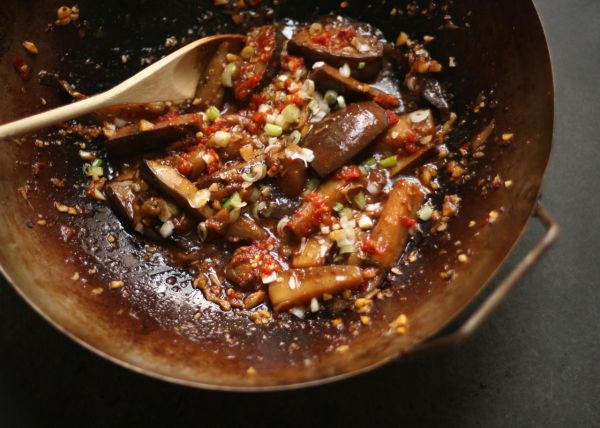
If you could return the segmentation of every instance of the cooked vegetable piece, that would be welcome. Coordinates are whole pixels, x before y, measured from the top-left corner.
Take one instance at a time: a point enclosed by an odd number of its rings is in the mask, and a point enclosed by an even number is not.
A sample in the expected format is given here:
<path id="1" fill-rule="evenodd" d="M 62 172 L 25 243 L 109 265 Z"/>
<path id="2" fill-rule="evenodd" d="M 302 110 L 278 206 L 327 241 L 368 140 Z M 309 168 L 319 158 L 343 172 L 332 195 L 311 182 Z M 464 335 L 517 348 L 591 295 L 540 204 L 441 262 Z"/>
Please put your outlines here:
<path id="1" fill-rule="evenodd" d="M 269 236 L 267 232 L 251 218 L 245 215 L 241 215 L 237 220 L 228 227 L 226 234 L 227 239 L 234 242 L 245 241 L 258 241 L 267 239 Z"/>
<path id="2" fill-rule="evenodd" d="M 383 43 L 374 35 L 365 33 L 355 24 L 334 20 L 323 22 L 319 31 L 315 31 L 315 26 L 305 26 L 299 27 L 293 37 L 288 43 L 288 52 L 305 57 L 309 63 L 323 61 L 335 67 L 344 67 L 345 63 L 349 66 L 351 75 L 358 79 L 367 81 L 375 78 L 383 66 Z"/>
<path id="3" fill-rule="evenodd" d="M 231 64 L 236 64 L 233 76 L 233 89 L 235 97 L 238 101 L 246 102 L 252 94 L 264 87 L 275 75 L 279 71 L 280 54 L 284 41 L 284 37 L 275 25 L 267 25 L 255 28 L 248 33 L 245 46 L 241 52 L 248 52 L 248 54 L 241 55 L 239 60 Z"/>
<path id="4" fill-rule="evenodd" d="M 237 248 L 234 252 L 230 260 L 225 269 L 225 274 L 228 280 L 235 284 L 244 287 L 251 285 L 263 284 L 264 280 L 275 275 L 281 270 L 281 266 L 271 253 L 273 249 L 272 242 L 268 241 L 255 241 L 250 245 Z"/>
<path id="5" fill-rule="evenodd" d="M 241 183 L 257 178 L 260 174 L 262 172 L 266 173 L 266 161 L 261 157 L 247 162 L 237 163 L 221 169 L 210 175 L 201 177 L 197 182 L 197 186 L 204 189 L 214 183 L 228 184 Z"/>
<path id="6" fill-rule="evenodd" d="M 131 229 L 135 230 L 137 224 L 134 206 L 135 194 L 132 189 L 133 181 L 129 180 L 122 180 L 118 179 L 107 183 L 105 187 L 105 193 L 108 200 L 112 207 L 117 213 L 127 224 Z"/>
<path id="7" fill-rule="evenodd" d="M 319 188 L 316 193 L 311 193 L 305 198 L 306 200 L 298 210 L 291 218 L 286 227 L 298 237 L 304 236 L 316 228 L 320 226 L 320 223 L 324 216 L 328 215 L 336 203 L 344 199 L 344 195 L 343 191 L 347 183 L 341 180 L 330 179 Z"/>
<path id="8" fill-rule="evenodd" d="M 448 118 L 450 113 L 450 104 L 446 93 L 439 82 L 439 81 L 432 79 L 425 79 L 422 84 L 421 89 L 421 94 L 423 98 L 439 111 L 444 121 Z"/>
<path id="9" fill-rule="evenodd" d="M 142 164 L 142 171 L 150 183 L 154 184 L 158 188 L 179 205 L 198 218 L 208 218 L 212 214 L 212 210 L 207 204 L 211 194 L 205 189 L 199 190 L 192 182 L 182 175 L 173 167 L 159 163 L 158 161 L 144 160 Z"/>
<path id="10" fill-rule="evenodd" d="M 363 270 L 356 266 L 332 265 L 320 267 L 312 267 L 300 269 L 293 269 L 280 273 L 275 281 L 269 285 L 269 297 L 275 310 L 280 311 L 308 303 L 313 298 L 320 298 L 325 294 L 336 294 L 346 289 L 357 287 L 364 281 Z"/>
<path id="11" fill-rule="evenodd" d="M 325 177 L 345 164 L 380 135 L 388 126 L 388 120 L 385 110 L 372 102 L 361 102 L 352 104 L 329 115 L 314 126 L 304 139 L 305 146 L 313 151 L 314 159 L 310 164 L 321 177 Z"/>
<path id="12" fill-rule="evenodd" d="M 292 262 L 292 266 L 295 268 L 302 268 L 320 266 L 324 265 L 328 254 L 333 245 L 333 241 L 317 237 L 305 239 L 294 254 Z"/>
<path id="13" fill-rule="evenodd" d="M 432 137 L 436 130 L 435 123 L 431 110 L 419 110 L 414 112 L 398 116 L 398 120 L 396 124 L 389 128 L 385 134 L 376 142 L 373 148 L 373 152 L 385 155 L 400 152 L 399 155 L 412 155 L 431 145 L 433 141 Z"/>
<path id="14" fill-rule="evenodd" d="M 299 159 L 292 159 L 285 157 L 280 160 L 282 168 L 280 175 L 278 177 L 278 184 L 286 195 L 293 197 L 299 195 L 302 191 L 306 182 L 307 174 L 308 173 L 307 168 L 303 160 Z"/>
<path id="15" fill-rule="evenodd" d="M 404 156 L 397 156 L 397 160 L 396 165 L 389 170 L 390 176 L 394 177 L 424 163 L 428 159 L 435 154 L 435 145 L 429 145 L 421 148 L 415 153 L 410 155 Z"/>
<path id="16" fill-rule="evenodd" d="M 163 147 L 187 134 L 199 131 L 202 124 L 202 116 L 195 114 L 187 114 L 154 123 L 143 120 L 133 124 L 117 129 L 114 135 L 106 140 L 106 148 L 109 154 L 118 157 L 128 156 L 148 152 Z"/>
<path id="17" fill-rule="evenodd" d="M 196 92 L 196 96 L 200 101 L 200 108 L 206 108 L 213 106 L 220 109 L 222 107 L 225 90 L 225 88 L 221 83 L 221 77 L 225 69 L 227 62 L 226 58 L 228 53 L 239 52 L 241 43 L 227 41 L 220 44 L 206 67 L 205 71 L 198 84 Z"/>
<path id="18" fill-rule="evenodd" d="M 317 88 L 322 92 L 329 90 L 333 90 L 338 94 L 343 96 L 347 102 L 373 100 L 379 100 L 386 97 L 393 97 L 380 90 L 351 77 L 343 76 L 338 69 L 327 64 L 323 64 L 311 70 L 310 77 L 314 82 Z"/>
<path id="19" fill-rule="evenodd" d="M 400 178 L 390 192 L 379 219 L 370 237 L 370 241 L 374 249 L 369 260 L 386 270 L 391 268 L 395 265 L 402 254 L 409 238 L 409 229 L 416 224 L 417 211 L 421 208 L 427 191 L 418 180 L 411 178 Z"/>

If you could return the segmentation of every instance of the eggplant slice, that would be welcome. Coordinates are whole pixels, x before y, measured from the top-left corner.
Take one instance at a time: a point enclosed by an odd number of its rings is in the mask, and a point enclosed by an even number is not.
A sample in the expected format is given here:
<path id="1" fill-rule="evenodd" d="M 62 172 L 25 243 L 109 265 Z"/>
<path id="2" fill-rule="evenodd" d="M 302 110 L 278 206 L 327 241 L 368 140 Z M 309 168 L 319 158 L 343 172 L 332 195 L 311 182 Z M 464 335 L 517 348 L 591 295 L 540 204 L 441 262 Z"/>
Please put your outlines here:
<path id="1" fill-rule="evenodd" d="M 329 115 L 314 126 L 304 139 L 305 146 L 313 151 L 314 159 L 311 163 L 312 167 L 321 177 L 325 177 L 345 164 L 366 147 L 388 128 L 388 120 L 386 111 L 373 102 L 363 102 L 352 104 Z"/>
<path id="2" fill-rule="evenodd" d="M 299 27 L 293 37 L 288 43 L 288 53 L 302 56 L 311 64 L 322 61 L 335 67 L 341 67 L 346 64 L 350 67 L 351 75 L 360 80 L 369 81 L 375 79 L 383 66 L 383 57 L 384 45 L 375 35 L 365 33 L 361 26 L 347 21 L 335 20 L 326 20 L 321 24 Z"/>
<path id="3" fill-rule="evenodd" d="M 226 88 L 222 85 L 221 78 L 227 64 L 227 55 L 231 53 L 238 53 L 242 44 L 238 41 L 227 41 L 220 44 L 207 65 L 203 75 L 198 84 L 196 92 L 196 97 L 200 102 L 199 106 L 204 109 L 210 106 L 214 106 L 218 108 L 222 108 Z"/>
<path id="4" fill-rule="evenodd" d="M 249 101 L 251 95 L 263 88 L 278 73 L 279 69 L 281 52 L 284 44 L 284 36 L 275 25 L 266 25 L 252 30 L 247 36 L 246 44 L 242 51 L 240 58 L 236 63 L 236 72 L 233 81 L 233 89 L 235 98 L 239 101 L 244 102 Z"/>
<path id="5" fill-rule="evenodd" d="M 154 123 L 144 120 L 120 128 L 111 136 L 106 141 L 106 149 L 111 156 L 118 157 L 124 157 L 149 152 L 164 147 L 187 134 L 196 132 L 201 129 L 202 122 L 202 116 L 195 114 L 186 114 L 165 121 L 161 121 Z"/>
<path id="6" fill-rule="evenodd" d="M 153 160 L 144 160 L 142 164 L 141 172 L 148 181 L 159 189 L 173 201 L 199 219 L 206 219 L 212 215 L 212 209 L 207 205 L 209 198 L 205 195 L 189 180 L 172 167 Z"/>

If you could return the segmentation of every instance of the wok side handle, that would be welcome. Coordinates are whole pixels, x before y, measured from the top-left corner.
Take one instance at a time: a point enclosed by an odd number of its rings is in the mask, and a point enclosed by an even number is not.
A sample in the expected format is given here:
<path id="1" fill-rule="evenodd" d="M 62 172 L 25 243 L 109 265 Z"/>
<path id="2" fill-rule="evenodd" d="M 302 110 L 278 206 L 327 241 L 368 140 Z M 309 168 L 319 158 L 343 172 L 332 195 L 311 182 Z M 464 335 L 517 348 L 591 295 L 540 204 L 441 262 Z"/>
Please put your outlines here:
<path id="1" fill-rule="evenodd" d="M 492 314 L 530 269 L 534 266 L 557 239 L 560 233 L 560 228 L 557 222 L 546 210 L 539 201 L 534 214 L 538 218 L 546 229 L 545 235 L 539 242 L 485 300 L 469 317 L 463 324 L 454 331 L 424 342 L 407 353 L 411 356 L 415 356 L 455 346 L 469 339 Z"/>

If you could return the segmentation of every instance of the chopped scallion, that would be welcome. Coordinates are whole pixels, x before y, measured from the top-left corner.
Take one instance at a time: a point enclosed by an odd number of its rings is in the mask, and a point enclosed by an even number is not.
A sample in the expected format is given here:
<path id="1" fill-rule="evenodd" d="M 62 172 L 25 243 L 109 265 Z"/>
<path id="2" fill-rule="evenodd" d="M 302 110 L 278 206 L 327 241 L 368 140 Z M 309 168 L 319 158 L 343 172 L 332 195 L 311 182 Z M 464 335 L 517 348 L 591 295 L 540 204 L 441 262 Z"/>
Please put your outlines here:
<path id="1" fill-rule="evenodd" d="M 272 137 L 278 137 L 282 135 L 283 130 L 281 126 L 276 125 L 268 123 L 267 123 L 264 128 L 265 133 L 269 136 Z"/>
<path id="2" fill-rule="evenodd" d="M 333 206 L 333 210 L 338 213 L 342 211 L 345 207 L 342 203 L 338 202 Z"/>
<path id="3" fill-rule="evenodd" d="M 220 116 L 220 112 L 218 108 L 214 106 L 210 106 L 206 111 L 205 113 L 206 115 L 206 119 L 211 122 L 213 122 Z"/>
<path id="4" fill-rule="evenodd" d="M 363 209 L 366 205 L 366 199 L 364 194 L 361 190 L 361 192 L 357 193 L 354 198 L 354 201 L 356 205 L 359 209 Z"/>
<path id="5" fill-rule="evenodd" d="M 397 162 L 397 156 L 395 155 L 382 159 L 379 163 L 379 165 L 385 168 L 390 168 L 396 166 Z"/>
<path id="6" fill-rule="evenodd" d="M 246 203 L 242 201 L 241 197 L 238 192 L 236 192 L 228 198 L 222 205 L 222 207 L 227 209 L 230 210 L 236 208 L 241 208 L 247 205 L 246 204 Z"/>

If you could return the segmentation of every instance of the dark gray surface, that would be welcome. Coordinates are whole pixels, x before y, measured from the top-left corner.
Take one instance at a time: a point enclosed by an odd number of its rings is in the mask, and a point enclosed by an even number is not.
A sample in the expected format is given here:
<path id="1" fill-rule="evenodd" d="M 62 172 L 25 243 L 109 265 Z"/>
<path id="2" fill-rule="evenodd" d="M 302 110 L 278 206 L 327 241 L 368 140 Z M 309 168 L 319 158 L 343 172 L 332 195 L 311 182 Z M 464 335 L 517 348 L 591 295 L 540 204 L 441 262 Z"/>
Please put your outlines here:
<path id="1" fill-rule="evenodd" d="M 76 420 L 84 426 L 135 426 L 160 424 L 202 426 L 269 424 L 334 426 L 362 424 L 366 426 L 405 425 L 457 427 L 486 426 L 586 427 L 600 424 L 600 327 L 600 229 L 596 218 L 600 210 L 598 201 L 600 149 L 597 130 L 600 92 L 598 77 L 600 64 L 600 0 L 536 0 L 551 44 L 557 91 L 557 119 L 555 147 L 544 191 L 544 203 L 562 224 L 563 235 L 558 243 L 472 341 L 458 349 L 419 360 L 390 366 L 360 378 L 320 388 L 286 393 L 259 395 L 237 395 L 192 390 L 147 379 L 105 362 L 69 341 L 35 315 L 1 279 L 0 288 L 0 426 L 46 426 Z M 539 226 L 530 228 L 512 259 L 512 264 L 542 235 Z"/>

